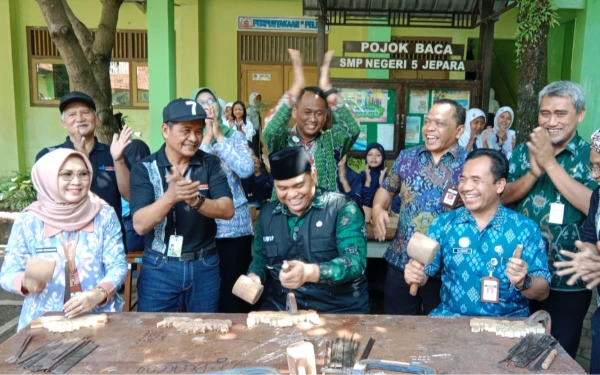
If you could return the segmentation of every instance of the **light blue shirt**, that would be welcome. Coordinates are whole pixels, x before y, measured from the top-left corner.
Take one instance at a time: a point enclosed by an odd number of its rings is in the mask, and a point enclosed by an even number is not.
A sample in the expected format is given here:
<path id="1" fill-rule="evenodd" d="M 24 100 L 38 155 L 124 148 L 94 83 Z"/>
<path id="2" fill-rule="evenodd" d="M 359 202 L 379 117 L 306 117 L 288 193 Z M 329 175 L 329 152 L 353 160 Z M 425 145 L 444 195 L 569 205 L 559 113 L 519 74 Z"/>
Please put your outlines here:
<path id="1" fill-rule="evenodd" d="M 221 165 L 227 177 L 227 180 L 232 192 L 235 211 L 234 217 L 229 220 L 216 219 L 217 227 L 217 231 L 216 238 L 236 238 L 252 234 L 252 222 L 249 209 L 248 202 L 243 189 L 240 178 L 245 178 L 250 176 L 254 170 L 254 163 L 252 157 L 251 151 L 245 138 L 244 134 L 236 130 L 229 138 L 224 138 L 221 142 L 208 146 L 202 142 L 200 149 L 205 152 L 218 156 L 221 161 Z"/>
<path id="2" fill-rule="evenodd" d="M 528 273 L 532 276 L 538 276 L 550 281 L 546 252 L 539 226 L 528 218 L 500 205 L 495 215 L 485 228 L 480 231 L 473 216 L 464 206 L 437 217 L 430 226 L 428 236 L 440 243 L 440 249 L 432 263 L 425 268 L 425 272 L 431 276 L 440 271 L 442 284 L 441 293 L 441 304 L 430 312 L 431 316 L 494 316 L 523 317 L 529 315 L 529 300 L 511 285 L 506 274 L 507 263 L 519 243 L 523 245 L 522 259 L 528 264 Z M 482 278 L 492 276 L 499 279 L 499 303 L 481 302 L 481 286 Z"/>
<path id="3" fill-rule="evenodd" d="M 4 290 L 20 295 L 20 285 L 14 282 L 21 279 L 28 259 L 34 257 L 56 261 L 53 277 L 42 293 L 26 295 L 22 308 L 17 330 L 24 328 L 33 320 L 47 312 L 62 311 L 65 287 L 65 253 L 61 241 L 62 232 L 47 238 L 44 233 L 44 223 L 31 213 L 25 212 L 16 219 L 13 225 L 5 253 L 5 258 L 0 273 L 0 284 Z M 93 289 L 99 284 L 107 290 L 112 298 L 104 305 L 93 308 L 91 312 L 118 312 L 123 310 L 124 300 L 115 292 L 125 279 L 128 267 L 126 262 L 120 223 L 113 208 L 105 204 L 93 220 L 93 232 L 80 231 L 75 254 L 75 263 L 80 281 L 81 289 L 85 291 Z"/>

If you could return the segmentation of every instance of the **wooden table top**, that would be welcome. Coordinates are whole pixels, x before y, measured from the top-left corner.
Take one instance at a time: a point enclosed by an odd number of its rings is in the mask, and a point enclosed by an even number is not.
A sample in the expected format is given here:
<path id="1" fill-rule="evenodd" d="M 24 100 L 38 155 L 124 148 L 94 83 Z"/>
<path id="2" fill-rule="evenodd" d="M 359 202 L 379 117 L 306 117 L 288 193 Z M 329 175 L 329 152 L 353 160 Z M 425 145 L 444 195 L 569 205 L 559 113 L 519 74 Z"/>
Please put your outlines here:
<path id="1" fill-rule="evenodd" d="M 376 340 L 369 358 L 407 362 L 419 362 L 435 369 L 437 373 L 531 373 L 528 369 L 517 368 L 513 365 L 497 364 L 519 339 L 497 337 L 491 333 L 471 333 L 468 318 L 442 318 L 380 315 L 321 315 L 322 324 L 316 326 L 306 323 L 287 328 L 272 328 L 263 324 L 251 329 L 246 328 L 246 314 L 175 314 L 153 313 L 117 313 L 109 315 L 107 326 L 95 328 L 86 328 L 67 334 L 67 337 L 89 337 L 100 346 L 68 372 L 71 373 L 105 373 L 109 374 L 136 373 L 204 373 L 253 366 L 268 366 L 276 368 L 283 373 L 287 373 L 286 347 L 294 342 L 310 339 L 315 345 L 318 373 L 323 365 L 326 341 L 341 337 L 350 338 L 354 333 L 354 339 L 360 341 L 360 354 L 370 337 Z M 173 328 L 157 329 L 155 324 L 165 317 L 176 315 L 197 318 L 231 319 L 234 324 L 229 333 L 224 335 L 217 332 L 208 332 L 204 334 L 181 334 Z M 33 338 L 25 354 L 60 335 L 43 329 L 31 330 L 27 327 L 0 345 L 0 373 L 27 373 L 27 371 L 4 361 L 16 351 L 28 333 L 32 332 Z M 586 373 L 560 346 L 559 353 L 551 367 L 546 373 Z"/>

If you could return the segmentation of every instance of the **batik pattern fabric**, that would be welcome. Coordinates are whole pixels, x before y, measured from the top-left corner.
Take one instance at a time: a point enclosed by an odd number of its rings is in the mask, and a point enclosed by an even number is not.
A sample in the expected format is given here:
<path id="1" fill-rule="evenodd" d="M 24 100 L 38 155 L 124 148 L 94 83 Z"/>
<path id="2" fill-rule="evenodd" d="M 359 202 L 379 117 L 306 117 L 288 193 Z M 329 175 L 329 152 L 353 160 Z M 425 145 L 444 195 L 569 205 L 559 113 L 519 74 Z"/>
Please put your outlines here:
<path id="1" fill-rule="evenodd" d="M 218 156 L 221 162 L 221 166 L 226 175 L 229 186 L 232 192 L 235 211 L 233 218 L 229 220 L 215 219 L 217 226 L 217 231 L 216 238 L 236 238 L 252 234 L 252 222 L 250 214 L 248 202 L 240 178 L 245 178 L 251 176 L 254 170 L 254 164 L 251 153 L 243 133 L 236 130 L 229 138 L 224 138 L 221 142 L 215 143 L 211 146 L 206 145 L 203 141 L 200 148 L 204 152 Z"/>
<path id="2" fill-rule="evenodd" d="M 56 261 L 55 269 L 52 280 L 40 294 L 27 294 L 24 300 L 17 330 L 24 328 L 33 320 L 47 312 L 61 312 L 63 308 L 65 285 L 65 253 L 61 240 L 62 232 L 47 238 L 44 233 L 44 224 L 40 219 L 29 213 L 23 213 L 14 222 L 6 249 L 4 262 L 0 274 L 0 284 L 4 290 L 17 294 L 21 293 L 21 282 L 28 259 L 35 257 Z M 113 208 L 104 205 L 93 221 L 93 231 L 80 231 L 76 250 L 75 263 L 82 291 L 92 290 L 100 284 L 108 291 L 110 299 L 105 305 L 95 307 L 91 312 L 121 312 L 125 301 L 115 292 L 123 282 L 127 273 L 127 268 L 120 224 Z M 14 281 L 19 280 L 18 286 Z"/>
<path id="3" fill-rule="evenodd" d="M 585 283 L 580 279 L 572 286 L 567 285 L 570 275 L 562 277 L 556 274 L 557 269 L 552 265 L 557 261 L 565 261 L 570 260 L 559 253 L 561 249 L 577 252 L 574 242 L 580 239 L 582 230 L 587 214 L 580 211 L 572 205 L 561 195 L 548 175 L 543 172 L 525 198 L 518 202 L 516 211 L 530 218 L 540 226 L 548 255 L 549 268 L 552 275 L 551 289 L 561 291 L 580 291 L 585 290 Z M 574 179 L 592 190 L 598 186 L 587 167 L 590 155 L 590 144 L 577 134 L 556 157 L 557 161 L 566 172 Z M 510 160 L 509 173 L 509 182 L 514 182 L 527 173 L 530 169 L 529 151 L 526 144 L 521 144 L 516 147 Z M 549 223 L 550 209 L 552 203 L 560 203 L 564 205 L 563 224 Z"/>
<path id="4" fill-rule="evenodd" d="M 265 119 L 265 127 L 262 134 L 264 142 L 270 154 L 285 148 L 301 146 L 306 149 L 313 166 L 317 171 L 318 186 L 326 190 L 336 192 L 338 191 L 337 180 L 337 162 L 350 150 L 360 133 L 360 126 L 355 115 L 340 94 L 335 96 L 337 97 L 335 104 L 330 106 L 333 117 L 333 124 L 332 128 L 323 132 L 310 142 L 303 143 L 296 134 L 296 126 L 288 130 L 288 124 L 290 120 L 293 107 L 298 99 L 288 92 L 283 95 L 276 107 L 272 109 Z M 275 190 L 271 199 L 276 199 Z"/>
<path id="5" fill-rule="evenodd" d="M 441 244 L 440 249 L 432 263 L 425 268 L 425 273 L 431 276 L 440 273 L 442 284 L 440 305 L 430 312 L 431 316 L 492 316 L 525 317 L 529 315 L 529 300 L 509 282 L 506 272 L 508 261 L 519 244 L 523 245 L 522 259 L 528 264 L 528 273 L 533 277 L 541 277 L 550 281 L 546 254 L 539 227 L 531 220 L 499 204 L 498 210 L 485 228 L 480 231 L 473 215 L 464 207 L 442 214 L 436 218 L 429 228 L 428 236 Z M 481 288 L 482 278 L 491 276 L 499 279 L 499 303 L 481 302 Z"/>
<path id="6" fill-rule="evenodd" d="M 466 159 L 467 150 L 456 144 L 435 163 L 431 153 L 424 146 L 419 146 L 402 150 L 387 175 L 381 187 L 395 195 L 399 193 L 400 203 L 398 225 L 394 239 L 383 256 L 389 263 L 403 270 L 410 258 L 406 251 L 408 243 L 414 232 L 427 233 L 429 226 L 439 214 L 449 210 L 440 203 L 445 188 L 450 185 L 458 186 L 460 175 Z"/>

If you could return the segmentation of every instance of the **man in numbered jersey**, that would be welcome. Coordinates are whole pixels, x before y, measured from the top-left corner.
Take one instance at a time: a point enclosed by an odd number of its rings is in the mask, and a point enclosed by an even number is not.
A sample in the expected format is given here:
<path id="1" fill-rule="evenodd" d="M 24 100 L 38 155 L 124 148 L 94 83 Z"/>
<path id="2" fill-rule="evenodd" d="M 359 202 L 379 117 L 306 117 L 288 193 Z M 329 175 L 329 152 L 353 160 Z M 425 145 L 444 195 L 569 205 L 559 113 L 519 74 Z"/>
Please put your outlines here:
<path id="1" fill-rule="evenodd" d="M 162 130 L 165 142 L 159 150 L 136 164 L 131 171 L 131 187 L 132 195 L 130 205 L 134 228 L 137 233 L 144 236 L 143 270 L 138 278 L 138 311 L 169 312 L 217 312 L 220 286 L 219 261 L 215 243 L 216 226 L 215 218 L 229 220 L 234 214 L 232 196 L 226 176 L 221 167 L 219 158 L 199 150 L 205 126 L 220 126 L 214 119 L 208 118 L 203 108 L 193 100 L 175 99 L 164 108 Z"/>
<path id="2" fill-rule="evenodd" d="M 440 250 L 430 265 L 423 266 L 412 258 L 406 266 L 404 275 L 407 284 L 417 283 L 421 286 L 426 284 L 428 277 L 440 272 L 442 284 L 440 296 L 442 302 L 429 314 L 441 316 L 499 316 L 524 317 L 529 315 L 529 300 L 543 300 L 548 297 L 550 276 L 545 248 L 539 226 L 530 219 L 503 206 L 500 202 L 500 196 L 504 191 L 508 174 L 508 160 L 501 152 L 488 149 L 477 149 L 468 155 L 459 181 L 458 190 L 464 206 L 438 216 L 429 227 L 428 236 L 440 243 Z M 514 252 L 520 244 L 523 250 Z"/>

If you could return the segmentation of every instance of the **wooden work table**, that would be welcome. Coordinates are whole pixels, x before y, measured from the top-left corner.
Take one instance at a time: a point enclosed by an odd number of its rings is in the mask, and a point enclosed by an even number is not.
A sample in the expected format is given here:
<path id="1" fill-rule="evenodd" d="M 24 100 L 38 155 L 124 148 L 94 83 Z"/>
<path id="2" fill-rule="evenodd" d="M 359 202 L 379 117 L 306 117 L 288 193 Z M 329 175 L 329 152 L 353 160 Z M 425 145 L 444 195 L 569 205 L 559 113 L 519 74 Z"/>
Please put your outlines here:
<path id="1" fill-rule="evenodd" d="M 471 333 L 468 318 L 441 318 L 374 315 L 321 315 L 322 325 L 316 326 L 305 323 L 290 328 L 273 328 L 262 324 L 252 329 L 246 329 L 246 314 L 179 314 L 188 317 L 231 319 L 234 324 L 229 334 L 222 335 L 216 331 L 203 334 L 181 334 L 173 328 L 157 329 L 155 324 L 165 317 L 178 314 L 140 313 L 119 313 L 110 315 L 106 326 L 95 328 L 85 328 L 66 335 L 70 337 L 89 337 L 100 346 L 67 373 L 147 374 L 188 373 L 203 373 L 252 366 L 268 366 L 276 368 L 283 373 L 287 373 L 286 347 L 294 342 L 310 339 L 315 345 L 318 372 L 323 364 L 326 341 L 345 336 L 349 339 L 352 335 L 361 342 L 360 354 L 371 336 L 376 340 L 368 359 L 382 359 L 409 362 L 419 362 L 435 369 L 437 373 L 530 373 L 529 370 L 497 363 L 518 340 L 498 337 L 491 333 Z M 44 329 L 31 330 L 27 327 L 0 345 L 0 373 L 25 373 L 26 371 L 3 360 L 13 355 L 29 331 L 34 336 L 25 353 L 59 336 Z M 561 347 L 559 353 L 551 367 L 546 373 L 586 373 Z"/>

